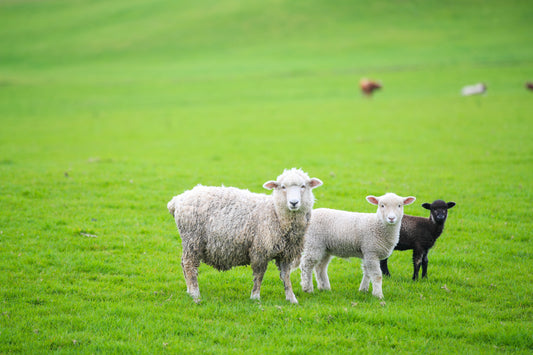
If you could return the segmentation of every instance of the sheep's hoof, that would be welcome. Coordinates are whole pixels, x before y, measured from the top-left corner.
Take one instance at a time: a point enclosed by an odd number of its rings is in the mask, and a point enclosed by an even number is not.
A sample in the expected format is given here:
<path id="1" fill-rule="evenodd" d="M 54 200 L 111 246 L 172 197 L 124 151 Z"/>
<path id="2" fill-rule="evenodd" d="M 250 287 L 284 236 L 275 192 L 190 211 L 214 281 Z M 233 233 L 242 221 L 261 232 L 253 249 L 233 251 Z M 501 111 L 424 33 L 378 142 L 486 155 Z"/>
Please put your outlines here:
<path id="1" fill-rule="evenodd" d="M 260 300 L 260 295 L 258 294 L 252 294 L 250 298 L 250 299 L 255 300 Z"/>
<path id="2" fill-rule="evenodd" d="M 193 290 L 195 291 L 187 291 L 190 296 L 195 300 L 195 302 L 200 299 L 200 292 L 197 290 Z"/>
<path id="3" fill-rule="evenodd" d="M 292 304 L 298 304 L 298 302 L 296 298 L 291 299 L 287 298 L 286 300 L 290 302 Z"/>

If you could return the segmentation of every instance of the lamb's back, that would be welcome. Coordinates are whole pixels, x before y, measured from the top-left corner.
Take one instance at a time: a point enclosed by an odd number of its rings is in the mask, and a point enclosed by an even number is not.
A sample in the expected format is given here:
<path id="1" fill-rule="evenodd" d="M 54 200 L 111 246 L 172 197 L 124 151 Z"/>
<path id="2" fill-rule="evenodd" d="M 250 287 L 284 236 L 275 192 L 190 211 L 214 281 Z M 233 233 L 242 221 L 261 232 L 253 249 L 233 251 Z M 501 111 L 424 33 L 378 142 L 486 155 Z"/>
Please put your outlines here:
<path id="1" fill-rule="evenodd" d="M 314 209 L 312 214 L 311 221 L 306 237 L 306 243 L 311 243 L 315 245 L 322 245 L 326 250 L 330 254 L 341 257 L 361 257 L 361 249 L 364 242 L 364 237 L 367 233 L 375 214 L 351 212 L 324 208 Z"/>
<path id="2" fill-rule="evenodd" d="M 436 227 L 434 223 L 428 218 L 408 215 L 404 215 L 402 221 L 400 232 L 400 238 L 395 250 L 409 250 L 417 247 L 430 248 L 434 243 L 436 239 L 432 235 Z"/>

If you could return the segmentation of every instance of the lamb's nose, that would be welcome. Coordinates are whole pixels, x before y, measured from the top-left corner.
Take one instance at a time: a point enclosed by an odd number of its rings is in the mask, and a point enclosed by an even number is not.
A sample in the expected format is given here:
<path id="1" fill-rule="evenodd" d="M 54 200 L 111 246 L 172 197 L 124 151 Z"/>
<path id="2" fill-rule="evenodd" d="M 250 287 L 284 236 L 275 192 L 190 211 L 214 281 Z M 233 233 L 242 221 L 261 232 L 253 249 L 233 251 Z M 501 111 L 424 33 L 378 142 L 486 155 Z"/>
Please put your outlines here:
<path id="1" fill-rule="evenodd" d="M 297 201 L 294 200 L 289 201 L 290 203 L 293 207 L 296 207 L 299 202 L 300 201 L 295 200 Z"/>
<path id="2" fill-rule="evenodd" d="M 394 222 L 395 221 L 395 217 L 388 217 L 388 218 L 390 222 Z"/>

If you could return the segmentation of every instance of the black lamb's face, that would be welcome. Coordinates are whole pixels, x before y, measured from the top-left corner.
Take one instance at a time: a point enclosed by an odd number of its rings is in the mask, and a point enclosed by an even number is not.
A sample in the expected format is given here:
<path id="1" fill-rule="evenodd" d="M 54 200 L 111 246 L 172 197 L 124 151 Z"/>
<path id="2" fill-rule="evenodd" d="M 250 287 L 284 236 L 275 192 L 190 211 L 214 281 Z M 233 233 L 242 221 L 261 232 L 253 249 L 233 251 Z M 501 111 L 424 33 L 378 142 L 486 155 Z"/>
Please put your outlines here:
<path id="1" fill-rule="evenodd" d="M 443 222 L 446 220 L 447 216 L 447 208 L 436 208 L 431 211 L 431 215 L 432 214 L 435 221 L 438 222 Z"/>
<path id="2" fill-rule="evenodd" d="M 452 208 L 455 204 L 455 202 L 450 202 L 446 203 L 445 201 L 441 200 L 436 200 L 431 204 L 425 202 L 422 206 L 427 209 L 430 210 L 432 218 L 435 222 L 439 223 L 443 223 L 447 220 L 448 209 Z"/>

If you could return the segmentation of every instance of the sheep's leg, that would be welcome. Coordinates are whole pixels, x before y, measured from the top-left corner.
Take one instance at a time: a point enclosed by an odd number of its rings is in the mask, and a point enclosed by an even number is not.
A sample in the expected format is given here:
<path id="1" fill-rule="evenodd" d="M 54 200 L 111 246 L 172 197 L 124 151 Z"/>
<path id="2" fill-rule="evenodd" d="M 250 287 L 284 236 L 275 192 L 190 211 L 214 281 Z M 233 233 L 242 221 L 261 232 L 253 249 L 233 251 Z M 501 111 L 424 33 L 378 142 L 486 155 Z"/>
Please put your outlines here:
<path id="1" fill-rule="evenodd" d="M 412 279 L 416 281 L 418 278 L 420 267 L 422 263 L 423 257 L 423 252 L 420 251 L 415 249 L 414 251 L 413 249 L 413 264 L 414 270 Z"/>
<path id="2" fill-rule="evenodd" d="M 391 276 L 388 267 L 388 259 L 385 259 L 380 261 L 380 267 L 383 275 L 387 276 Z"/>
<path id="3" fill-rule="evenodd" d="M 256 300 L 260 300 L 260 290 L 262 281 L 268 265 L 268 263 L 259 263 L 261 264 L 256 264 L 252 265 L 253 275 L 254 279 L 254 283 L 252 291 L 251 296 L 250 298 Z"/>
<path id="4" fill-rule="evenodd" d="M 317 284 L 317 288 L 320 290 L 331 290 L 331 288 L 328 275 L 327 273 L 327 269 L 330 261 L 332 257 L 331 255 L 326 255 L 319 263 L 315 268 Z"/>
<path id="5" fill-rule="evenodd" d="M 198 268 L 200 265 L 200 260 L 196 257 L 194 253 L 190 252 L 184 251 L 182 257 L 182 261 L 181 263 L 187 287 L 187 292 L 194 300 L 198 300 L 200 298 L 200 294 L 198 282 Z"/>
<path id="6" fill-rule="evenodd" d="M 370 282 L 372 282 L 373 289 L 372 293 L 374 297 L 383 298 L 382 287 L 382 275 L 380 267 L 379 259 L 376 257 L 365 257 L 363 260 L 363 279 L 360 286 L 359 290 L 364 292 L 368 291 Z"/>
<path id="7" fill-rule="evenodd" d="M 422 259 L 422 278 L 426 278 L 427 276 L 428 258 L 428 254 L 429 250 L 427 251 L 425 251 L 425 252 Z"/>
<path id="8" fill-rule="evenodd" d="M 313 279 L 312 281 L 313 270 L 318 261 L 314 258 L 310 257 L 310 255 L 303 255 L 301 259 L 300 267 L 301 271 L 301 287 L 304 292 L 313 293 Z"/>
<path id="9" fill-rule="evenodd" d="M 294 294 L 290 277 L 291 263 L 289 262 L 283 262 L 279 261 L 279 263 L 276 259 L 276 264 L 278 268 L 280 271 L 280 279 L 283 281 L 285 290 L 286 300 L 287 300 L 294 304 L 297 304 L 298 302 Z"/>

